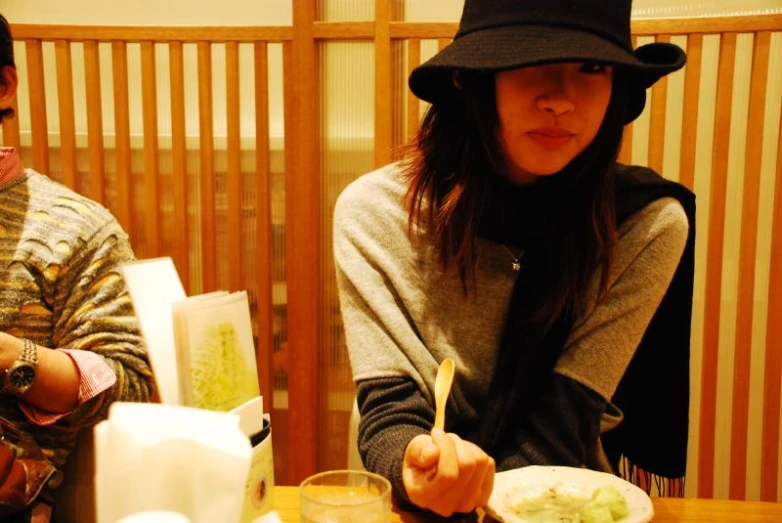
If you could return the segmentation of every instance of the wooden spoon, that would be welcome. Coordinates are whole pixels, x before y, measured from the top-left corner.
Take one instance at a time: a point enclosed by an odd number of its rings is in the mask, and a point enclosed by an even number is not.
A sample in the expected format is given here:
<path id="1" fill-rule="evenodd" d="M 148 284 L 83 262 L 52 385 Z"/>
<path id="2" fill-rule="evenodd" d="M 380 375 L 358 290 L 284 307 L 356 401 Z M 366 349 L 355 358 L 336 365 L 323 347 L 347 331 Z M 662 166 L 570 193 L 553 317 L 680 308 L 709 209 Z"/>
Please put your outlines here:
<path id="1" fill-rule="evenodd" d="M 446 357 L 439 366 L 435 384 L 435 401 L 436 409 L 434 427 L 444 431 L 445 413 L 447 401 L 453 381 L 455 369 L 454 363 L 452 359 Z"/>

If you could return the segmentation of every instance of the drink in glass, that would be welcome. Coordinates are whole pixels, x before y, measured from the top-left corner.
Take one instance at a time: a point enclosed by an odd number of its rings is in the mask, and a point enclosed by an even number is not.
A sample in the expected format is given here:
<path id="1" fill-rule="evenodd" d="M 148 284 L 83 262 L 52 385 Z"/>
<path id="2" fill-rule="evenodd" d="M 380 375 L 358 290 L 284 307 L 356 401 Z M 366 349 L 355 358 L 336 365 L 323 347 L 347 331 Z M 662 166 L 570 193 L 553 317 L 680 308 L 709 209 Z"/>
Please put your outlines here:
<path id="1" fill-rule="evenodd" d="M 391 487 L 389 482 L 381 476 L 364 471 L 345 470 L 320 473 L 306 479 L 300 486 L 301 516 L 301 523 L 390 523 L 391 505 Z"/>

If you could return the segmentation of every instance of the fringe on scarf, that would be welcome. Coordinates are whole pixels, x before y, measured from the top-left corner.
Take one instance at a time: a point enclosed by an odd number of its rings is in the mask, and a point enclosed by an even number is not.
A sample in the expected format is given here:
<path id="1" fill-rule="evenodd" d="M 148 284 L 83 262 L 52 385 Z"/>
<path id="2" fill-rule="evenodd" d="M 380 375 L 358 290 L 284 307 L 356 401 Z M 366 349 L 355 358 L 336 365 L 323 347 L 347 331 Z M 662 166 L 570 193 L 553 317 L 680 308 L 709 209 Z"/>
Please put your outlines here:
<path id="1" fill-rule="evenodd" d="M 622 456 L 619 463 L 619 475 L 627 481 L 634 484 L 646 492 L 650 496 L 655 495 L 661 497 L 684 497 L 685 483 L 685 477 L 669 478 L 654 474 L 637 466 L 624 456 Z"/>

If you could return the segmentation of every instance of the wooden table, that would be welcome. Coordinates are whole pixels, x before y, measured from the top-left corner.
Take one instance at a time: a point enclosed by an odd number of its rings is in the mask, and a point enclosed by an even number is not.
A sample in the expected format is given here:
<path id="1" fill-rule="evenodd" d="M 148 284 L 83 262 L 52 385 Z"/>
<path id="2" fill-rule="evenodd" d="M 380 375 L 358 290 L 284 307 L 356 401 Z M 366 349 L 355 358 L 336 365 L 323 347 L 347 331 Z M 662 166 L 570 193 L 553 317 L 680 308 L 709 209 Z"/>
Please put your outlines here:
<path id="1" fill-rule="evenodd" d="M 761 502 L 666 498 L 652 498 L 655 510 L 654 523 L 782 523 L 782 504 Z M 274 501 L 275 509 L 284 523 L 296 523 L 300 522 L 298 487 L 278 486 L 274 488 Z M 407 513 L 396 511 L 392 517 L 392 522 L 416 523 L 426 521 L 426 519 Z M 479 516 L 476 521 L 482 521 Z"/>

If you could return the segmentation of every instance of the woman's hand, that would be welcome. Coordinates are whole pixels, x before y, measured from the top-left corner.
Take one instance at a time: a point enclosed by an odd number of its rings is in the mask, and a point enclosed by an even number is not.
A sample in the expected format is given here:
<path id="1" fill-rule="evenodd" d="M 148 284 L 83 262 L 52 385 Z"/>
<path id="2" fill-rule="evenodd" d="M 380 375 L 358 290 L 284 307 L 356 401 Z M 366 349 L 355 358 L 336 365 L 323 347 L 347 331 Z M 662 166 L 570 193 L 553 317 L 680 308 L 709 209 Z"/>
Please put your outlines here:
<path id="1" fill-rule="evenodd" d="M 482 506 L 486 506 L 493 487 L 495 468 L 495 461 L 476 445 L 470 442 L 462 440 L 458 435 L 434 429 L 430 435 L 421 435 L 414 438 L 407 446 L 404 457 L 402 475 L 403 483 L 410 501 L 418 506 L 432 511 L 442 516 L 449 516 L 455 513 L 469 513 Z"/>

